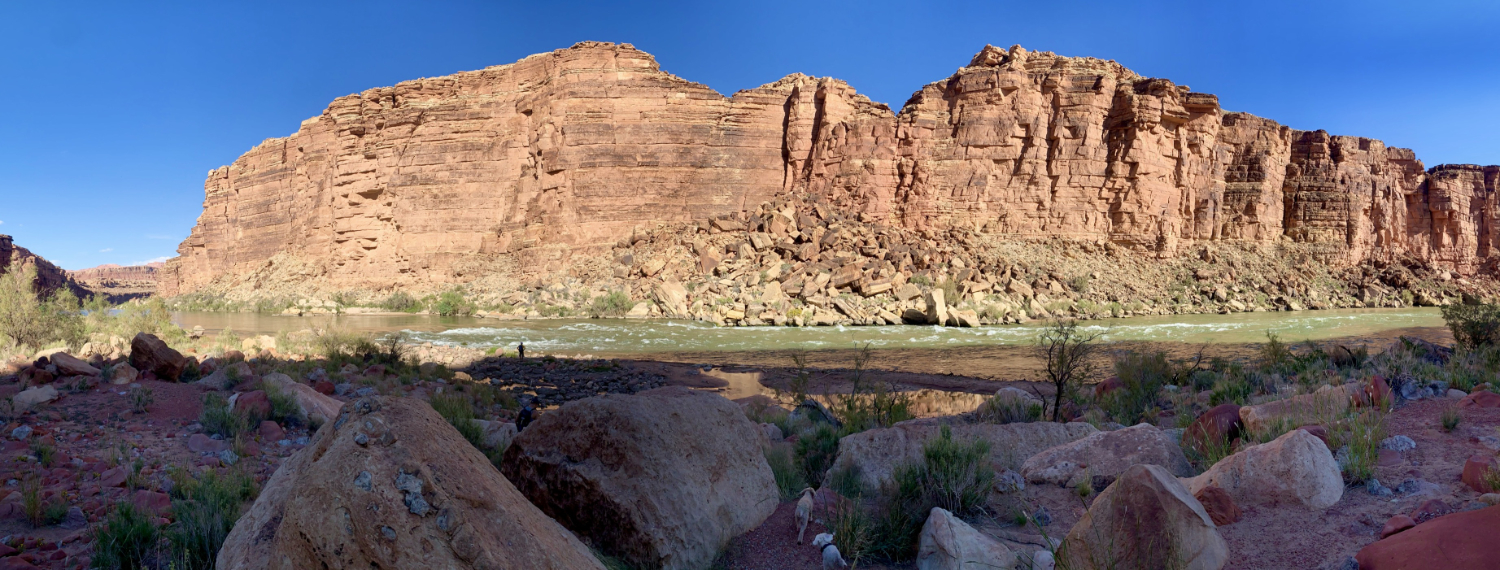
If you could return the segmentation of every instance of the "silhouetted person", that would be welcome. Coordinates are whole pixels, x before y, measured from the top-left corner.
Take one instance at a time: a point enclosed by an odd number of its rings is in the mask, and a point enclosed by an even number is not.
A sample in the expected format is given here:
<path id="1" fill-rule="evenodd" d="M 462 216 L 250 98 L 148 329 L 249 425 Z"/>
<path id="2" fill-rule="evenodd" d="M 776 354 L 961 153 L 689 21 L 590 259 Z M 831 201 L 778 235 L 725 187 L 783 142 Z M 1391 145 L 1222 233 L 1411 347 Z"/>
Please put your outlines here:
<path id="1" fill-rule="evenodd" d="M 518 343 L 518 359 L 524 359 L 525 355 L 525 348 L 524 343 Z"/>
<path id="2" fill-rule="evenodd" d="M 523 406 L 518 415 L 516 422 L 518 432 L 525 429 L 533 420 L 534 410 L 532 400 L 528 398 L 524 402 Z"/>

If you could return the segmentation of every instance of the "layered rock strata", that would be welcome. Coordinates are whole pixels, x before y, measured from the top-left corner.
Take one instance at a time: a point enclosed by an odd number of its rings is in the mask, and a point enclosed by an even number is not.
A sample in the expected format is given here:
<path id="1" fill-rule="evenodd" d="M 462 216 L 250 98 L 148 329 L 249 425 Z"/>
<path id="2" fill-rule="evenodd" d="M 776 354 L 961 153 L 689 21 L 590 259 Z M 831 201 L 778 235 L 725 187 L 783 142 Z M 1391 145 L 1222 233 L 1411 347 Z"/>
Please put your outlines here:
<path id="1" fill-rule="evenodd" d="M 33 267 L 37 270 L 35 286 L 38 292 L 49 293 L 65 286 L 80 298 L 86 297 L 90 292 L 70 277 L 67 272 L 45 259 L 34 254 L 25 248 L 15 245 L 11 236 L 0 234 L 0 274 L 23 270 L 28 267 Z"/>
<path id="2" fill-rule="evenodd" d="M 1410 150 L 1387 147 L 1379 140 L 1294 130 L 1269 120 L 1221 109 L 1217 98 L 1162 79 L 1145 78 L 1112 61 L 987 46 L 952 77 L 920 88 L 897 114 L 839 80 L 796 75 L 728 97 L 661 71 L 653 57 L 629 45 L 588 42 L 501 66 L 399 84 L 340 98 L 290 136 L 267 140 L 228 166 L 209 172 L 203 215 L 161 277 L 161 292 L 171 295 L 267 282 L 316 283 L 325 290 L 432 288 L 498 274 L 527 279 L 558 275 L 652 227 L 709 220 L 743 223 L 757 205 L 784 195 L 824 201 L 852 219 L 917 232 L 966 231 L 1003 240 L 1063 238 L 1101 242 L 1170 259 L 1209 241 L 1265 246 L 1293 244 L 1331 266 L 1409 259 L 1464 275 L 1485 272 L 1495 256 L 1494 193 L 1500 166 L 1446 165 L 1426 169 Z"/>

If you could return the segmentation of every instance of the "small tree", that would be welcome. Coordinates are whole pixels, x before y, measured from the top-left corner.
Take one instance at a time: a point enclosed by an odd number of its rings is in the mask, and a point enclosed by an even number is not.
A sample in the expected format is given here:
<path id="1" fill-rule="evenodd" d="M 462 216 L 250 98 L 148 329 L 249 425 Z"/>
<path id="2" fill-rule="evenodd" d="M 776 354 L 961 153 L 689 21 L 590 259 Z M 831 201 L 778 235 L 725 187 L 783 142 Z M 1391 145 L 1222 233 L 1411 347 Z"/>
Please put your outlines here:
<path id="1" fill-rule="evenodd" d="M 1091 372 L 1093 356 L 1099 348 L 1096 342 L 1105 331 L 1089 332 L 1082 330 L 1076 320 L 1060 319 L 1050 323 L 1039 335 L 1036 344 L 1038 355 L 1044 360 L 1047 379 L 1056 388 L 1052 412 L 1052 421 L 1062 422 L 1061 405 L 1065 397 L 1078 388 L 1077 384 Z"/>
<path id="2" fill-rule="evenodd" d="M 1460 348 L 1472 349 L 1500 344 L 1500 305 L 1482 304 L 1446 305 L 1440 309 L 1443 317 Z"/>

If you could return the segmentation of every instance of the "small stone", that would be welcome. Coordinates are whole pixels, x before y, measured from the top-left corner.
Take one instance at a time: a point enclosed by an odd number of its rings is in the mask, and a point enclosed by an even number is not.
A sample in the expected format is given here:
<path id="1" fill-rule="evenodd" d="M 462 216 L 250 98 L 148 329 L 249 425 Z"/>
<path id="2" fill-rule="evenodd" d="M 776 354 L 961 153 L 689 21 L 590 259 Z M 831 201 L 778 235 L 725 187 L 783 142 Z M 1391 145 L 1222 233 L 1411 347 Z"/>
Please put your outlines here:
<path id="1" fill-rule="evenodd" d="M 1052 517 L 1046 507 L 1041 507 L 1032 514 L 1031 518 L 1040 526 L 1050 526 L 1053 521 Z"/>
<path id="2" fill-rule="evenodd" d="M 1007 469 L 998 475 L 995 480 L 995 487 L 998 492 L 1003 493 L 1011 493 L 1018 492 L 1025 489 L 1026 484 L 1024 478 L 1018 473 L 1009 469 Z"/>
<path id="3" fill-rule="evenodd" d="M 371 491 L 373 486 L 373 477 L 371 473 L 367 471 L 361 471 L 354 481 L 354 485 L 358 488 L 365 491 Z"/>
<path id="4" fill-rule="evenodd" d="M 17 440 L 26 440 L 32 435 L 33 429 L 31 426 L 23 425 L 12 430 L 11 437 Z"/>
<path id="5" fill-rule="evenodd" d="M 356 434 L 354 438 L 355 443 L 361 446 L 367 446 L 369 439 L 367 435 L 361 432 Z"/>
<path id="6" fill-rule="evenodd" d="M 1381 448 L 1395 451 L 1407 451 L 1415 448 L 1416 444 L 1410 437 L 1403 435 L 1397 435 L 1384 439 L 1380 445 Z"/>
<path id="7" fill-rule="evenodd" d="M 381 526 L 381 532 L 384 538 L 389 541 L 393 541 L 396 539 L 396 535 L 395 530 L 388 526 Z"/>
<path id="8" fill-rule="evenodd" d="M 1381 531 L 1380 536 L 1382 539 L 1398 533 L 1416 526 L 1416 522 L 1409 516 L 1403 514 L 1399 514 L 1392 517 L 1386 522 Z"/>
<path id="9" fill-rule="evenodd" d="M 219 452 L 217 456 L 224 465 L 231 466 L 238 462 L 239 456 L 229 449 L 226 449 Z"/>
<path id="10" fill-rule="evenodd" d="M 1389 488 L 1381 484 L 1379 480 L 1375 478 L 1370 478 L 1365 484 L 1366 489 L 1370 494 L 1378 496 L 1389 496 L 1393 494 L 1393 491 Z"/>

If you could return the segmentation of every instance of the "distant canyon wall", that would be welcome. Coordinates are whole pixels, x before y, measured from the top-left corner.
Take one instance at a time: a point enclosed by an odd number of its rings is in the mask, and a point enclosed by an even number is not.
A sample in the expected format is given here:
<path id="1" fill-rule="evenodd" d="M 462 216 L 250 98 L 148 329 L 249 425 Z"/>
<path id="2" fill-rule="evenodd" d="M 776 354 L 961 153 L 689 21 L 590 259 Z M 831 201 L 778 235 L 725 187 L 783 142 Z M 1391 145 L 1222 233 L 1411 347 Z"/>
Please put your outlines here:
<path id="1" fill-rule="evenodd" d="M 15 245 L 11 236 L 0 234 L 0 275 L 16 271 L 22 271 L 29 267 L 34 267 L 36 271 L 34 288 L 38 293 L 49 294 L 65 287 L 80 299 L 86 298 L 91 292 L 73 280 L 66 271 L 47 260 L 22 247 Z"/>
<path id="2" fill-rule="evenodd" d="M 1447 165 L 1426 169 L 1410 150 L 1386 147 L 1381 141 L 1291 129 L 1264 118 L 1221 110 L 1217 98 L 1162 79 L 1144 78 L 1112 61 L 987 46 L 951 78 L 923 86 L 897 114 L 838 80 L 795 75 L 729 97 L 661 71 L 653 57 L 626 44 L 587 42 L 503 66 L 413 81 L 340 98 L 290 136 L 268 140 L 208 176 L 203 215 L 160 276 L 160 292 L 168 296 L 228 285 L 279 260 L 296 260 L 295 277 L 333 288 L 425 287 L 474 279 L 471 269 L 488 260 L 508 260 L 503 269 L 522 277 L 565 269 L 577 256 L 596 255 L 641 228 L 738 215 L 782 193 L 816 194 L 871 221 L 920 230 L 959 227 L 1021 239 L 1055 236 L 1112 242 L 1167 257 L 1208 241 L 1309 244 L 1333 264 L 1408 257 L 1466 274 L 1492 270 L 1496 253 L 1495 192 L 1500 166 Z"/>

